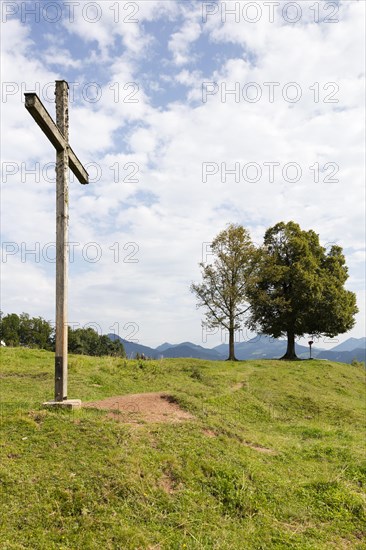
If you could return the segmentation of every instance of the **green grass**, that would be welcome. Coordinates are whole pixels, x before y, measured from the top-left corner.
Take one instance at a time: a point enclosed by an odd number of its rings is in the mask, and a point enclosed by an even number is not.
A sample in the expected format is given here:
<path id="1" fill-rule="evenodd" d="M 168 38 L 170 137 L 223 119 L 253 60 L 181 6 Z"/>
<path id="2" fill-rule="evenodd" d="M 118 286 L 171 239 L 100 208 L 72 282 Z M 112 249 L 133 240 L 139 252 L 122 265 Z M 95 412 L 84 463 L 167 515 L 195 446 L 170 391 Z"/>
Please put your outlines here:
<path id="1" fill-rule="evenodd" d="M 180 549 L 365 549 L 365 503 L 366 469 L 364 440 L 365 412 L 364 371 L 359 367 L 316 360 L 293 362 L 263 360 L 232 363 L 181 359 L 141 362 L 120 359 L 71 356 L 69 360 L 69 397 L 89 401 L 122 394 L 157 391 L 169 392 L 196 420 L 179 424 L 122 424 L 96 410 L 60 411 L 42 409 L 41 403 L 53 397 L 53 355 L 44 350 L 1 349 L 1 387 L 0 548 L 5 550 L 98 549 Z"/>

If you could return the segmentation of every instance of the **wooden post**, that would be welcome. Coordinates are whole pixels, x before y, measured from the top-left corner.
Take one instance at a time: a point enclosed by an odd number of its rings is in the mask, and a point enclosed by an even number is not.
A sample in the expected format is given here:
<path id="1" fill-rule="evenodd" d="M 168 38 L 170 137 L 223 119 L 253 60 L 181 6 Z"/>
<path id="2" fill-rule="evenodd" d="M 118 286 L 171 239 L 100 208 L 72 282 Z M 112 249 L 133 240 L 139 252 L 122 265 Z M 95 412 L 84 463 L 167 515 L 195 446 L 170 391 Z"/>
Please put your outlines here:
<path id="1" fill-rule="evenodd" d="M 25 106 L 31 115 L 56 149 L 56 338 L 55 361 L 55 401 L 45 403 L 46 406 L 60 405 L 71 408 L 81 406 L 81 400 L 71 400 L 67 398 L 67 378 L 68 328 L 68 313 L 67 309 L 68 289 L 68 261 L 69 249 L 68 240 L 69 206 L 68 183 L 68 172 L 70 168 L 81 184 L 89 184 L 88 174 L 69 144 L 68 95 L 68 85 L 65 80 L 56 81 L 56 124 L 35 93 L 25 93 Z"/>
<path id="2" fill-rule="evenodd" d="M 68 310 L 67 306 L 68 290 L 68 256 L 69 252 L 68 241 L 68 224 L 69 220 L 68 209 L 69 205 L 68 174 L 69 166 L 68 151 L 65 147 L 62 151 L 57 151 L 56 160 L 56 337 L 55 360 L 55 401 L 62 401 L 67 399 L 67 372 L 68 366 L 67 362 L 68 344 Z M 68 131 L 69 127 L 68 114 L 68 84 L 64 81 L 56 81 L 56 125 L 68 144 Z"/>

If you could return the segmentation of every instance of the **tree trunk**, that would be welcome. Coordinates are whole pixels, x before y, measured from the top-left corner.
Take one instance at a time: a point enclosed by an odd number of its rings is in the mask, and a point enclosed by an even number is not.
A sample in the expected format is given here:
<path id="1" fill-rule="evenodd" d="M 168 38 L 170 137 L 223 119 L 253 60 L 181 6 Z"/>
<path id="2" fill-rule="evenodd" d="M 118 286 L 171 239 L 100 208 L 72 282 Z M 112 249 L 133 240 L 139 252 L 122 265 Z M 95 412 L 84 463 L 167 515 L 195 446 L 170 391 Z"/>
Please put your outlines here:
<path id="1" fill-rule="evenodd" d="M 230 361 L 237 361 L 236 356 L 235 358 L 234 343 L 234 328 L 232 325 L 229 330 L 229 356 L 227 360 Z"/>
<path id="2" fill-rule="evenodd" d="M 285 355 L 280 359 L 285 360 L 296 360 L 299 358 L 296 356 L 295 349 L 295 334 L 291 331 L 287 331 L 287 349 Z"/>

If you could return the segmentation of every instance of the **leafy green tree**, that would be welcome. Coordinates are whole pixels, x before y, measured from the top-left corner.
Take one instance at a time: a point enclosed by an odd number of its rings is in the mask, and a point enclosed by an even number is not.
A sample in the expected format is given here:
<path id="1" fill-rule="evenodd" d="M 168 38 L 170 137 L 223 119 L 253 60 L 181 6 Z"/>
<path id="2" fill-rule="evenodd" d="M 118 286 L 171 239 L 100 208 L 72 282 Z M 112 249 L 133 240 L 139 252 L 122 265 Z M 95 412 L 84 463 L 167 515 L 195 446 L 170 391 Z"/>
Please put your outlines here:
<path id="1" fill-rule="evenodd" d="M 83 328 L 79 328 L 74 330 L 69 326 L 68 333 L 68 351 L 71 353 L 95 356 L 101 356 L 106 355 L 124 357 L 125 355 L 125 351 L 122 343 L 118 341 L 112 341 L 107 335 L 98 335 L 97 331 L 90 327 L 85 329 Z"/>
<path id="2" fill-rule="evenodd" d="M 341 246 L 332 246 L 328 253 L 319 243 L 319 237 L 313 230 L 303 231 L 297 223 L 291 221 L 287 223 L 280 222 L 266 231 L 255 272 L 247 288 L 247 293 L 250 305 L 250 315 L 246 323 L 252 329 L 277 338 L 281 336 L 287 336 L 287 349 L 283 359 L 296 359 L 295 346 L 295 338 L 306 335 L 334 337 L 351 329 L 355 322 L 354 317 L 358 310 L 354 293 L 345 289 L 344 284 L 349 276 Z"/>
<path id="3" fill-rule="evenodd" d="M 1 339 L 5 341 L 6 345 L 11 346 L 19 346 L 20 342 L 20 319 L 18 315 L 14 313 L 1 317 L 1 321 L 0 330 Z"/>
<path id="4" fill-rule="evenodd" d="M 90 327 L 86 329 L 78 329 L 83 331 L 83 339 L 85 347 L 85 354 L 93 356 L 100 356 L 100 347 L 99 336 L 96 330 Z"/>
<path id="5" fill-rule="evenodd" d="M 68 330 L 68 350 L 70 353 L 79 354 L 83 354 L 85 350 L 84 349 L 82 339 L 82 334 L 80 330 L 81 329 L 72 329 L 69 325 Z"/>
<path id="6" fill-rule="evenodd" d="M 39 348 L 51 350 L 53 343 L 53 338 L 54 330 L 50 323 L 41 317 L 31 318 L 32 327 L 32 331 L 31 344 Z"/>
<path id="7" fill-rule="evenodd" d="M 68 350 L 72 353 L 94 356 L 99 356 L 99 336 L 97 332 L 91 327 L 84 329 L 85 328 L 80 328 L 73 330 L 69 326 L 69 332 L 68 330 L 69 337 L 68 346 Z"/>
<path id="8" fill-rule="evenodd" d="M 107 335 L 103 335 L 99 337 L 99 351 L 100 355 L 104 355 L 124 357 L 125 356 L 125 352 L 123 344 L 118 340 L 112 341 Z"/>
<path id="9" fill-rule="evenodd" d="M 212 264 L 199 263 L 202 273 L 202 284 L 191 284 L 191 290 L 198 298 L 198 307 L 205 307 L 206 325 L 211 328 L 218 327 L 223 327 L 229 332 L 229 355 L 228 360 L 235 360 L 234 339 L 235 330 L 240 328 L 243 316 L 248 308 L 246 304 L 246 288 L 248 279 L 253 269 L 255 254 L 255 248 L 246 229 L 239 225 L 231 224 L 225 230 L 221 231 L 211 243 L 211 248 L 214 259 Z"/>
<path id="10" fill-rule="evenodd" d="M 32 347 L 48 349 L 52 349 L 53 328 L 50 323 L 42 318 L 43 317 L 32 318 L 26 312 L 19 315 L 13 313 L 5 316 L 1 316 L 0 328 L 1 338 L 7 345 L 14 346 L 22 345 Z"/>
<path id="11" fill-rule="evenodd" d="M 26 313 L 5 315 L 0 311 L 0 337 L 8 346 L 17 346 L 22 345 L 26 346 L 46 349 L 51 351 L 55 351 L 55 332 L 50 322 L 47 321 L 41 317 L 32 318 Z M 118 341 L 113 342 L 105 335 L 99 336 L 97 332 L 90 327 L 82 330 L 82 328 L 74 330 L 68 326 L 68 349 L 71 353 L 97 356 L 106 355 L 124 357 L 125 351 L 122 342 Z"/>
<path id="12" fill-rule="evenodd" d="M 26 346 L 30 346 L 32 342 L 32 321 L 28 313 L 23 312 L 19 316 L 19 332 L 20 344 Z"/>
<path id="13" fill-rule="evenodd" d="M 47 349 L 51 349 L 53 329 L 50 323 L 41 317 L 36 317 L 30 318 L 29 314 L 23 312 L 20 316 L 20 340 L 21 344 L 31 347 Z"/>

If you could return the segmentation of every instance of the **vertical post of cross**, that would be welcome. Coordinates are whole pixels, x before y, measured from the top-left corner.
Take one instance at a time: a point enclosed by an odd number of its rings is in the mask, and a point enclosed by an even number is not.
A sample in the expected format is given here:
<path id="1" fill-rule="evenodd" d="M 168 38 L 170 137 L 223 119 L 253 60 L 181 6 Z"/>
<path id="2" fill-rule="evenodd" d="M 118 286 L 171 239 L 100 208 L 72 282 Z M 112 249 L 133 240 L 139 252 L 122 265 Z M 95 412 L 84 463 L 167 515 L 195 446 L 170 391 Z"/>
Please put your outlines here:
<path id="1" fill-rule="evenodd" d="M 67 309 L 68 287 L 68 261 L 69 249 L 68 242 L 69 202 L 68 175 L 69 167 L 68 148 L 64 147 L 61 151 L 57 151 L 56 166 L 56 328 L 55 359 L 55 401 L 62 401 L 67 399 L 68 340 L 68 313 Z M 68 145 L 69 135 L 68 92 L 68 85 L 65 80 L 56 81 L 56 124 Z"/>
<path id="2" fill-rule="evenodd" d="M 90 183 L 88 174 L 71 147 L 68 140 L 69 119 L 68 114 L 68 85 L 65 80 L 56 81 L 56 124 L 38 97 L 36 93 L 25 93 L 25 106 L 33 118 L 56 149 L 56 338 L 55 361 L 55 401 L 44 402 L 44 406 L 59 406 L 69 408 L 81 407 L 80 399 L 67 399 L 67 387 L 68 321 L 67 301 L 68 295 L 68 261 L 69 255 L 68 232 L 69 216 L 68 177 L 70 168 L 82 185 Z"/>

